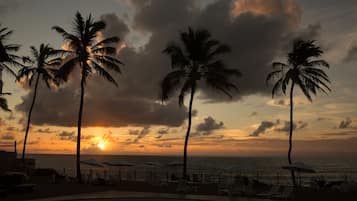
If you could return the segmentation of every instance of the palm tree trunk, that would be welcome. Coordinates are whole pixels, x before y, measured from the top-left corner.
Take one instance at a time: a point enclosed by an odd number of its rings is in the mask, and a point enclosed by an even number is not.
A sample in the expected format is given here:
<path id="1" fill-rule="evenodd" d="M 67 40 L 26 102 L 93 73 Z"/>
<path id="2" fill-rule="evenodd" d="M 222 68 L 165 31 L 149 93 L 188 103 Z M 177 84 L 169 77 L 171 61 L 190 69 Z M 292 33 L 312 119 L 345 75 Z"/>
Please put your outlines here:
<path id="1" fill-rule="evenodd" d="M 292 82 L 290 93 L 290 128 L 289 139 L 289 143 L 288 160 L 289 164 L 292 164 L 291 156 L 292 148 L 292 143 L 293 125 L 293 98 L 294 82 Z M 295 188 L 296 186 L 295 174 L 293 170 L 291 170 L 291 173 L 293 185 Z"/>
<path id="2" fill-rule="evenodd" d="M 185 138 L 184 151 L 184 155 L 183 172 L 182 179 L 185 180 L 187 179 L 187 151 L 188 141 L 190 133 L 192 120 L 192 106 L 194 97 L 195 89 L 195 84 L 194 84 L 191 89 L 191 93 L 189 105 L 188 122 L 188 126 Z"/>
<path id="3" fill-rule="evenodd" d="M 30 107 L 30 109 L 28 115 L 27 126 L 26 126 L 24 142 L 23 146 L 22 157 L 23 164 L 25 164 L 25 155 L 27 139 L 30 126 L 31 120 L 32 111 L 34 106 L 37 94 L 37 90 L 39 82 L 40 75 L 38 73 L 37 76 L 34 91 L 32 103 Z"/>
<path id="4" fill-rule="evenodd" d="M 80 152 L 81 134 L 81 128 L 82 118 L 84 99 L 84 81 L 85 77 L 83 73 L 82 72 L 81 85 L 81 90 L 80 105 L 78 117 L 77 127 L 78 125 L 77 143 L 77 150 L 76 161 L 76 165 L 77 173 L 76 171 L 77 177 L 77 179 L 79 183 L 82 183 L 82 180 L 80 166 Z"/>
<path id="5" fill-rule="evenodd" d="M 3 68 L 0 64 L 0 95 L 4 94 L 3 93 L 3 80 L 2 77 L 3 79 L 2 73 L 3 75 Z"/>

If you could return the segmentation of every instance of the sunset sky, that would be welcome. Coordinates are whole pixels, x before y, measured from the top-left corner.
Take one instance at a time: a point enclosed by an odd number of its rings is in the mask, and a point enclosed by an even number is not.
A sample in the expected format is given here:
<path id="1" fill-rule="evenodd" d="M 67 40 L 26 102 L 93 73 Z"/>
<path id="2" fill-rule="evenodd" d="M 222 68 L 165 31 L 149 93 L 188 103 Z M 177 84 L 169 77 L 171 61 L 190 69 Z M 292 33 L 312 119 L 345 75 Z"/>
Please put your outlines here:
<path id="1" fill-rule="evenodd" d="M 319 93 L 311 104 L 298 89 L 295 94 L 295 112 L 294 153 L 357 153 L 357 2 L 353 0 L 219 0 L 104 0 L 69 0 L 65 1 L 49 0 L 0 0 L 0 23 L 15 32 L 8 42 L 22 44 L 19 55 L 28 55 L 30 46 L 38 46 L 42 43 L 49 43 L 56 48 L 64 47 L 64 40 L 50 27 L 58 25 L 71 32 L 72 21 L 77 10 L 86 16 L 90 13 L 97 19 L 105 20 L 107 26 L 101 37 L 117 36 L 121 37 L 119 59 L 125 63 L 122 75 L 115 75 L 118 88 L 97 76 L 90 77 L 87 84 L 84 107 L 82 153 L 91 154 L 161 154 L 181 155 L 187 123 L 186 107 L 179 107 L 177 96 L 164 105 L 159 101 L 159 84 L 164 75 L 170 71 L 170 59 L 161 53 L 168 42 L 179 39 L 178 34 L 189 26 L 208 29 L 214 37 L 231 46 L 232 52 L 223 57 L 228 67 L 240 69 L 242 76 L 238 81 L 239 92 L 231 100 L 219 93 L 213 92 L 202 86 L 195 100 L 192 136 L 189 142 L 189 154 L 194 155 L 211 155 L 234 156 L 286 154 L 288 145 L 289 98 L 283 96 L 271 97 L 271 86 L 266 86 L 265 79 L 271 68 L 272 61 L 286 61 L 285 53 L 290 50 L 292 40 L 297 37 L 314 40 L 325 51 L 323 58 L 330 63 L 331 68 L 326 71 L 332 81 L 330 95 Z M 30 153 L 43 153 L 68 154 L 75 153 L 76 127 L 79 102 L 79 72 L 71 76 L 70 81 L 59 89 L 50 90 L 41 82 L 26 150 Z M 0 145 L 15 141 L 22 143 L 27 115 L 33 92 L 27 85 L 16 84 L 10 74 L 5 74 L 4 91 L 14 93 L 8 99 L 12 113 L 0 112 Z"/>

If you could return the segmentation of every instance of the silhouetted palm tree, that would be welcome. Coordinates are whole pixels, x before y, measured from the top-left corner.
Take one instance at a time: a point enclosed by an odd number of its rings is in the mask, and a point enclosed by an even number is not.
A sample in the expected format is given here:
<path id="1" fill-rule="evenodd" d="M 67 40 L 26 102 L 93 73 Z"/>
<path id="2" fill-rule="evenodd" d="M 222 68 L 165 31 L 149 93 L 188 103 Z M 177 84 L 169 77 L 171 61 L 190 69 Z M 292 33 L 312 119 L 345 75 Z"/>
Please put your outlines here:
<path id="1" fill-rule="evenodd" d="M 0 95 L 8 94 L 9 95 L 11 93 L 3 93 L 3 74 L 2 76 L 3 70 L 4 70 L 8 72 L 16 78 L 16 74 L 12 69 L 11 67 L 23 67 L 22 61 L 27 59 L 23 57 L 18 56 L 13 53 L 15 53 L 19 50 L 20 46 L 21 45 L 13 44 L 7 44 L 5 43 L 8 38 L 13 32 L 6 27 L 1 27 L 1 23 L 0 26 Z"/>
<path id="2" fill-rule="evenodd" d="M 123 64 L 116 58 L 111 56 L 116 54 L 116 48 L 108 46 L 106 45 L 119 42 L 119 37 L 112 37 L 104 39 L 98 42 L 96 40 L 98 37 L 98 32 L 105 28 L 105 23 L 102 21 L 94 21 L 90 14 L 85 21 L 78 11 L 75 16 L 73 34 L 66 32 L 63 28 L 56 26 L 52 28 L 62 35 L 65 41 L 69 43 L 69 45 L 72 57 L 58 70 L 58 77 L 62 78 L 65 82 L 68 78 L 69 75 L 77 64 L 81 70 L 81 83 L 80 85 L 81 89 L 80 106 L 78 116 L 77 154 L 76 166 L 77 170 L 77 176 L 78 182 L 82 183 L 80 167 L 80 150 L 81 128 L 83 107 L 85 83 L 88 76 L 93 70 L 110 82 L 118 86 L 115 80 L 104 68 L 120 73 L 121 73 L 119 65 Z"/>
<path id="3" fill-rule="evenodd" d="M 52 48 L 47 44 L 41 44 L 39 50 L 38 50 L 33 46 L 30 47 L 31 49 L 32 58 L 28 58 L 29 62 L 32 66 L 26 66 L 19 70 L 18 79 L 19 80 L 24 77 L 28 79 L 30 86 L 35 78 L 34 94 L 31 105 L 29 110 L 27 124 L 25 132 L 25 135 L 23 147 L 22 157 L 23 163 L 25 159 L 25 154 L 27 139 L 29 131 L 31 120 L 31 116 L 33 108 L 34 107 L 37 94 L 37 91 L 40 78 L 46 83 L 47 87 L 51 88 L 51 83 L 54 83 L 54 74 L 56 70 L 53 68 L 60 65 L 62 60 L 61 56 L 65 55 L 67 51 L 61 50 L 56 50 Z"/>
<path id="4" fill-rule="evenodd" d="M 218 58 L 221 55 L 230 52 L 230 48 L 226 45 L 222 44 L 217 40 L 211 38 L 210 32 L 204 29 L 195 31 L 189 27 L 187 32 L 180 33 L 180 38 L 183 46 L 172 41 L 162 52 L 166 54 L 171 58 L 172 72 L 168 73 L 161 83 L 161 95 L 162 101 L 167 100 L 171 94 L 181 87 L 179 94 L 179 106 L 183 105 L 185 95 L 190 91 L 190 98 L 188 116 L 188 126 L 185 139 L 184 150 L 183 179 L 187 179 L 187 146 L 191 127 L 192 107 L 194 96 L 200 80 L 204 80 L 206 84 L 214 89 L 219 90 L 231 98 L 230 90 L 237 90 L 237 87 L 228 79 L 235 76 L 239 77 L 240 73 L 238 70 L 226 68 L 222 60 Z"/>
<path id="5" fill-rule="evenodd" d="M 320 47 L 315 45 L 315 41 L 296 39 L 294 42 L 292 51 L 288 53 L 288 63 L 275 62 L 272 64 L 273 68 L 272 72 L 268 74 L 266 81 L 268 82 L 272 80 L 276 81 L 272 91 L 272 96 L 274 97 L 278 90 L 282 90 L 283 94 L 286 94 L 286 89 L 290 83 L 290 123 L 289 142 L 288 161 L 290 165 L 292 163 L 291 156 L 292 146 L 293 122 L 293 95 L 295 84 L 299 87 L 310 102 L 312 102 L 311 94 L 316 95 L 317 91 L 321 91 L 327 94 L 327 91 L 331 91 L 328 85 L 330 82 L 328 75 L 319 67 L 325 67 L 329 68 L 329 64 L 324 60 L 314 60 L 314 58 L 319 58 L 323 53 Z M 292 177 L 293 185 L 296 186 L 294 171 L 291 171 Z"/>

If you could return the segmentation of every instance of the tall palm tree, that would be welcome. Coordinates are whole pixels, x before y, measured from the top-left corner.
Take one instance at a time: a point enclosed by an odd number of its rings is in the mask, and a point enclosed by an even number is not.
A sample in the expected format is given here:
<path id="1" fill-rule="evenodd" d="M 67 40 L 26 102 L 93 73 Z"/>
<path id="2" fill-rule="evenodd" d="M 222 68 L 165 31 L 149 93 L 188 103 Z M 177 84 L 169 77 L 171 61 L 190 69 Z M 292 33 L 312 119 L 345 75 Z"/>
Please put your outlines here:
<path id="1" fill-rule="evenodd" d="M 0 95 L 8 95 L 11 93 L 3 93 L 3 70 L 5 70 L 16 78 L 17 74 L 13 71 L 12 67 L 23 67 L 23 65 L 21 62 L 27 60 L 23 57 L 21 57 L 14 54 L 19 50 L 20 46 L 21 45 L 13 44 L 6 44 L 6 40 L 7 41 L 9 36 L 14 32 L 6 27 L 2 27 L 0 23 Z"/>
<path id="2" fill-rule="evenodd" d="M 66 54 L 66 51 L 62 50 L 56 50 L 52 48 L 49 44 L 41 44 L 39 49 L 37 49 L 33 46 L 30 47 L 31 49 L 32 58 L 28 58 L 29 62 L 32 66 L 25 66 L 19 70 L 18 79 L 19 80 L 25 76 L 28 80 L 30 86 L 35 78 L 34 93 L 28 115 L 27 124 L 25 131 L 25 135 L 23 147 L 22 159 L 24 163 L 25 157 L 26 144 L 30 126 L 31 120 L 32 111 L 36 101 L 38 85 L 41 78 L 46 84 L 50 88 L 54 80 L 54 76 L 55 71 L 54 67 L 59 66 L 62 60 L 62 56 Z"/>
<path id="3" fill-rule="evenodd" d="M 198 85 L 200 80 L 204 80 L 207 85 L 222 92 L 227 96 L 232 97 L 231 90 L 237 90 L 236 85 L 231 82 L 230 78 L 235 76 L 239 78 L 240 74 L 238 70 L 226 68 L 225 64 L 223 62 L 219 57 L 223 54 L 230 52 L 230 48 L 226 45 L 222 44 L 217 40 L 211 38 L 210 32 L 204 29 L 196 31 L 189 27 L 187 32 L 180 32 L 181 45 L 175 42 L 172 42 L 162 51 L 170 57 L 172 69 L 173 71 L 167 74 L 161 83 L 161 95 L 162 101 L 166 101 L 180 86 L 179 97 L 179 106 L 183 105 L 186 94 L 190 92 L 190 96 L 188 116 L 188 125 L 185 139 L 183 163 L 183 180 L 187 179 L 187 146 L 191 128 L 192 108 L 195 92 L 197 91 Z"/>
<path id="4" fill-rule="evenodd" d="M 328 76 L 321 67 L 329 68 L 329 64 L 324 60 L 318 58 L 322 56 L 323 52 L 319 46 L 317 46 L 313 40 L 308 40 L 296 39 L 293 43 L 293 47 L 292 51 L 288 53 L 288 63 L 274 62 L 272 63 L 273 71 L 269 73 L 266 79 L 267 83 L 273 80 L 275 83 L 272 92 L 272 98 L 280 89 L 285 95 L 287 87 L 290 85 L 290 123 L 289 140 L 288 161 L 290 165 L 292 162 L 291 158 L 293 127 L 293 99 L 294 87 L 298 86 L 309 101 L 312 102 L 312 94 L 317 95 L 315 94 L 319 91 L 326 93 L 331 90 L 328 85 L 330 81 Z M 291 171 L 293 185 L 296 186 L 294 171 Z"/>
<path id="5" fill-rule="evenodd" d="M 97 42 L 98 32 L 103 30 L 106 24 L 102 21 L 94 21 L 90 14 L 85 21 L 78 11 L 75 16 L 73 33 L 69 33 L 59 26 L 54 26 L 53 29 L 63 36 L 64 39 L 69 45 L 71 53 L 71 58 L 66 63 L 62 65 L 58 72 L 58 77 L 65 81 L 68 79 L 68 76 L 76 66 L 79 66 L 81 73 L 81 85 L 80 83 L 81 90 L 80 103 L 78 117 L 77 154 L 76 160 L 77 176 L 78 182 L 82 182 L 80 167 L 80 149 L 81 129 L 83 106 L 86 80 L 89 74 L 93 73 L 93 70 L 110 82 L 117 86 L 117 82 L 115 80 L 105 68 L 112 70 L 118 73 L 122 73 L 119 66 L 122 64 L 118 59 L 114 57 L 116 52 L 116 48 L 107 45 L 110 44 L 119 42 L 119 37 L 110 37 Z"/>

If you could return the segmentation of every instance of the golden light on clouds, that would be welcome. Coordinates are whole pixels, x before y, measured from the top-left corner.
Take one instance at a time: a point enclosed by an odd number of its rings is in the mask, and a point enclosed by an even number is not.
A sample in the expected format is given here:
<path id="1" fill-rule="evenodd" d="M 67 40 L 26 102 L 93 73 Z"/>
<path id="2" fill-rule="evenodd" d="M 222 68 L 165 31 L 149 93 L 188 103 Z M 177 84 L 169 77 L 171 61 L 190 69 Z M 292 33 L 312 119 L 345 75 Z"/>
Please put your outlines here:
<path id="1" fill-rule="evenodd" d="M 235 17 L 245 13 L 251 13 L 255 15 L 273 16 L 274 15 L 286 15 L 289 17 L 290 25 L 294 26 L 295 25 L 299 24 L 301 16 L 301 11 L 299 7 L 295 1 L 293 0 L 284 0 L 280 1 L 274 0 L 237 0 L 234 2 L 234 6 L 232 11 L 232 15 Z"/>

